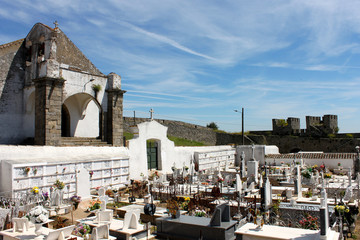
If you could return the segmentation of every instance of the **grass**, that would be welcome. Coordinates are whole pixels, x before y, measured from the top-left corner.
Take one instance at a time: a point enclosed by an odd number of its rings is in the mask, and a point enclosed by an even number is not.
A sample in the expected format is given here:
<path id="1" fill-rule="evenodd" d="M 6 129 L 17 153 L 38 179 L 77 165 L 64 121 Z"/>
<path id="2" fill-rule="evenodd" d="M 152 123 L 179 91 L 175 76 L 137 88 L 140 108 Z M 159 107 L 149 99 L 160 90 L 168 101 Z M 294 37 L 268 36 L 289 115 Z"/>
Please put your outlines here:
<path id="1" fill-rule="evenodd" d="M 124 132 L 123 134 L 127 141 L 128 140 L 129 140 L 133 138 L 133 134 L 129 132 Z"/>
<path id="2" fill-rule="evenodd" d="M 190 140 L 182 138 L 180 138 L 172 136 L 168 136 L 169 139 L 174 142 L 175 146 L 205 146 L 205 144 L 200 142 Z"/>

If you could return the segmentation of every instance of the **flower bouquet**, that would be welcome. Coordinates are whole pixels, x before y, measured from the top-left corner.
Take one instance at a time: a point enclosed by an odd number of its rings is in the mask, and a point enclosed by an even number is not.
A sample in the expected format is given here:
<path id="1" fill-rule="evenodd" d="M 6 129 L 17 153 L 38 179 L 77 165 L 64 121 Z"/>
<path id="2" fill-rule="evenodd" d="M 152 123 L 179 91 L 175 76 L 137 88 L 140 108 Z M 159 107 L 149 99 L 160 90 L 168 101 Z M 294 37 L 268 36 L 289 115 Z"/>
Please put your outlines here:
<path id="1" fill-rule="evenodd" d="M 90 211 L 93 211 L 99 209 L 100 209 L 100 207 L 101 201 L 99 200 L 94 200 L 90 202 L 90 205 L 88 209 L 86 210 Z"/>
<path id="2" fill-rule="evenodd" d="M 35 206 L 37 207 L 32 208 L 28 214 L 26 216 L 29 220 L 30 221 L 35 224 L 41 224 L 45 223 L 48 219 L 48 212 L 44 207 L 40 206 Z"/>
<path id="3" fill-rule="evenodd" d="M 31 190 L 31 194 L 32 193 L 35 195 L 39 193 L 39 188 L 35 186 L 35 188 L 34 186 Z"/>
<path id="4" fill-rule="evenodd" d="M 70 199 L 72 202 L 75 208 L 75 211 L 77 209 L 79 204 L 81 201 L 81 197 L 76 195 L 73 195 Z"/>
<path id="5" fill-rule="evenodd" d="M 24 175 L 28 175 L 28 174 L 30 171 L 31 170 L 30 167 L 27 167 L 23 168 Z"/>
<path id="6" fill-rule="evenodd" d="M 204 217 L 206 214 L 207 213 L 203 210 L 196 209 L 195 212 L 195 216 L 198 217 Z"/>
<path id="7" fill-rule="evenodd" d="M 76 225 L 75 230 L 74 228 L 73 233 L 74 235 L 82 237 L 86 239 L 90 233 L 91 231 L 91 229 L 89 225 L 84 223 L 78 223 L 80 224 Z"/>
<path id="8" fill-rule="evenodd" d="M 64 189 L 65 185 L 63 182 L 57 179 L 54 184 L 54 186 L 53 184 L 54 188 L 56 188 L 60 190 Z"/>

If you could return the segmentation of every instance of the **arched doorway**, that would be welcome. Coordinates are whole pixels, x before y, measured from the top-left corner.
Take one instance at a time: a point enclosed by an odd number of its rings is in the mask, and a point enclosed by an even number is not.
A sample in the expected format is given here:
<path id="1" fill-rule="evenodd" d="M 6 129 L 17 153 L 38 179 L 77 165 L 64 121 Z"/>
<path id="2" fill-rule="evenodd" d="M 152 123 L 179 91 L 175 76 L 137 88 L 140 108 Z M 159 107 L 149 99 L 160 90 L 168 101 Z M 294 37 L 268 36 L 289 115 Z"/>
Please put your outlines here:
<path id="1" fill-rule="evenodd" d="M 149 139 L 151 140 L 147 140 L 146 144 L 147 148 L 147 158 L 148 170 L 154 169 L 158 170 L 160 169 L 159 158 L 159 149 L 160 142 L 154 139 Z"/>
<path id="2" fill-rule="evenodd" d="M 61 136 L 64 137 L 70 137 L 70 115 L 67 107 L 66 107 L 64 103 L 62 106 L 61 125 Z"/>
<path id="3" fill-rule="evenodd" d="M 97 100 L 90 95 L 86 93 L 79 93 L 69 97 L 64 101 L 62 109 L 62 137 L 85 137 L 96 138 L 101 136 L 101 125 L 101 115 L 102 111 L 101 106 Z"/>

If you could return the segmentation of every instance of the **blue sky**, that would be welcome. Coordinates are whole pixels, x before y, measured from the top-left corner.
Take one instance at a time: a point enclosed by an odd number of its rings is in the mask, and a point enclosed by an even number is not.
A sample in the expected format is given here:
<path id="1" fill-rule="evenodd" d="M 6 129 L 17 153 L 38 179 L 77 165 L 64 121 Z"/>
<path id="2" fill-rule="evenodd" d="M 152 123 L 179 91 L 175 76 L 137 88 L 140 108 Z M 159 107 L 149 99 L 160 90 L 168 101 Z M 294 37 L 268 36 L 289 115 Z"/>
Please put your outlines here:
<path id="1" fill-rule="evenodd" d="M 41 22 L 52 27 L 55 20 L 59 21 L 59 27 L 104 74 L 115 72 L 122 76 L 122 88 L 127 91 L 124 98 L 124 116 L 132 116 L 135 110 L 138 117 L 148 117 L 150 108 L 154 109 L 156 118 L 178 120 L 203 125 L 215 121 L 222 130 L 233 132 L 241 132 L 241 114 L 233 111 L 245 107 L 245 130 L 271 130 L 271 118 L 297 117 L 301 119 L 301 127 L 305 129 L 305 116 L 322 116 L 326 114 L 338 114 L 340 132 L 360 132 L 359 120 L 360 78 L 360 1 L 266 0 L 231 1 L 199 0 L 133 0 L 129 1 L 115 0 L 96 1 L 60 0 L 53 1 L 39 0 L 2 0 L 0 11 L 0 45 L 25 37 L 35 23 Z"/>

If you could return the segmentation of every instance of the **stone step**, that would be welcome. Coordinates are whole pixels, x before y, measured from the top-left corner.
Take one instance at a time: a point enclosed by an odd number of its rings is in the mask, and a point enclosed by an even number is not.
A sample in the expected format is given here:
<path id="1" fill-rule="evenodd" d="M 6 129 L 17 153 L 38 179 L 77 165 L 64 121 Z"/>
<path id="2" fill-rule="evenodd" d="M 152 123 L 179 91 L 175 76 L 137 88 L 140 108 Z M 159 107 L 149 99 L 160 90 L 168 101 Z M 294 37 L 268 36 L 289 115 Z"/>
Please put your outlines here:
<path id="1" fill-rule="evenodd" d="M 84 137 L 62 137 L 61 140 L 61 145 L 66 146 L 112 146 L 106 142 L 102 142 L 101 139 Z"/>

